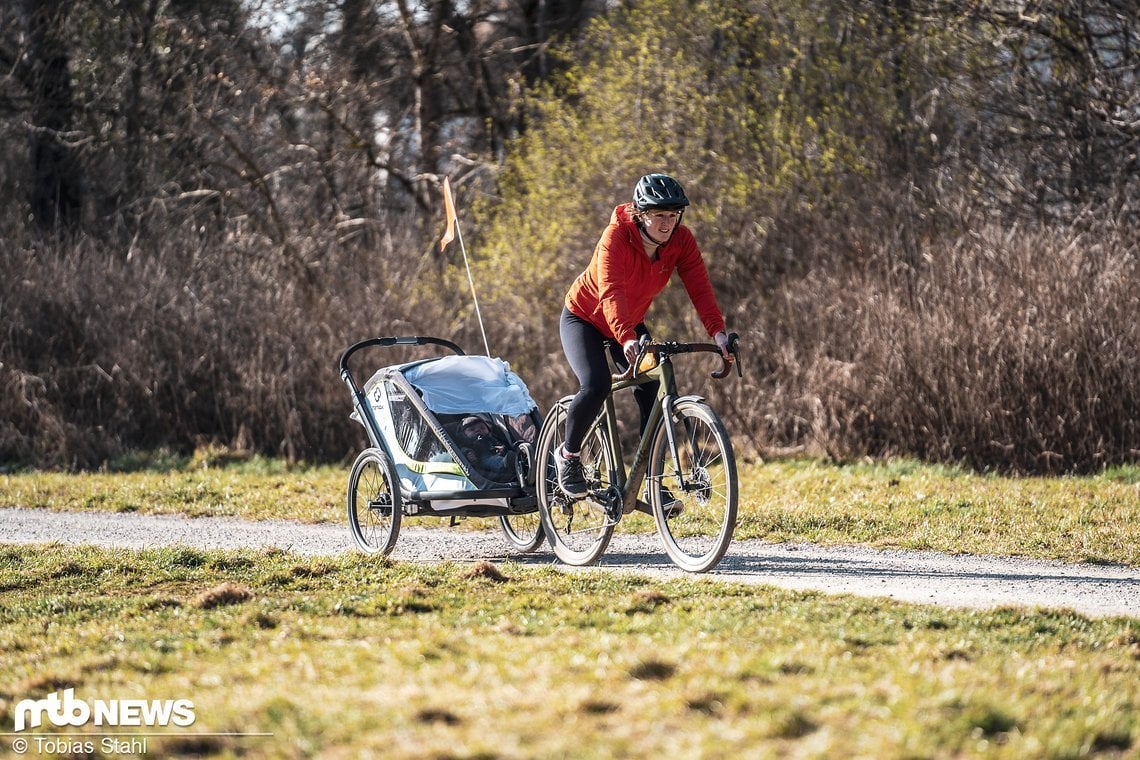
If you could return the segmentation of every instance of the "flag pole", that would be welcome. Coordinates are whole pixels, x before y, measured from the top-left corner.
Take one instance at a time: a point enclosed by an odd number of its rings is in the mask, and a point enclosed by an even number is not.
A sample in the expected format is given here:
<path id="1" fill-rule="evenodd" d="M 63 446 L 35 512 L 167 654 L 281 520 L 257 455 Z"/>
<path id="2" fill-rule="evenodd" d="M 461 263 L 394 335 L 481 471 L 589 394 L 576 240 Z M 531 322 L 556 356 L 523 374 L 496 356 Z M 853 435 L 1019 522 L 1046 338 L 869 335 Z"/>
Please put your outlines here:
<path id="1" fill-rule="evenodd" d="M 457 238 L 460 246 L 471 291 L 476 314 L 487 357 L 491 355 L 478 300 L 469 261 L 460 229 L 458 225 L 453 196 L 450 185 L 449 177 L 445 175 L 443 183 L 444 200 L 447 223 L 447 227 L 439 245 L 442 252 L 451 240 Z"/>

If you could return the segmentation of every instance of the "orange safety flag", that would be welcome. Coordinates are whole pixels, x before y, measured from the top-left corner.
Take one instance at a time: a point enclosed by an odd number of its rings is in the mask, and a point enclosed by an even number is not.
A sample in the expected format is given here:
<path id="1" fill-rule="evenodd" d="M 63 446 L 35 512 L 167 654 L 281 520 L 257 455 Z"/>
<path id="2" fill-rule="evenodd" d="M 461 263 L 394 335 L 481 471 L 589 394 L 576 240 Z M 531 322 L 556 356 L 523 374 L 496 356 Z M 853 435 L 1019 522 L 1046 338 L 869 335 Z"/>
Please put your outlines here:
<path id="1" fill-rule="evenodd" d="M 450 184 L 449 177 L 445 176 L 443 183 L 444 202 L 446 217 L 446 229 L 440 243 L 441 252 L 455 237 L 456 212 Z"/>

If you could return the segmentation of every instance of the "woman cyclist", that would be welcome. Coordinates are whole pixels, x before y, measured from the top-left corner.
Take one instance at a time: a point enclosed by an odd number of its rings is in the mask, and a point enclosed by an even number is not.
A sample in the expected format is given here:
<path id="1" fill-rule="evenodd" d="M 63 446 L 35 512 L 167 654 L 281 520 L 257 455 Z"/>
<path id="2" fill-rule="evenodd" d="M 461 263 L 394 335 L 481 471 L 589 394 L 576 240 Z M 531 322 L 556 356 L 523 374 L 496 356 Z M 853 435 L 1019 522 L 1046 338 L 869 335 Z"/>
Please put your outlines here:
<path id="1" fill-rule="evenodd" d="M 583 498 L 589 492 L 579 455 L 588 427 L 600 411 L 611 388 L 611 376 L 606 353 L 623 373 L 637 357 L 639 339 L 650 334 L 642 321 L 653 300 L 664 288 L 676 270 L 706 330 L 714 339 L 726 361 L 732 361 L 724 318 L 716 299 L 701 252 L 690 229 L 680 222 L 689 201 L 680 183 L 665 174 L 647 174 L 636 183 L 632 202 L 616 206 L 586 269 L 573 283 L 566 297 L 560 320 L 560 334 L 564 353 L 581 386 L 568 407 L 564 443 L 555 456 L 560 488 L 571 498 Z M 643 433 L 660 383 L 652 382 L 633 387 L 640 414 L 640 428 Z M 668 510 L 674 499 L 664 492 L 664 507 Z"/>

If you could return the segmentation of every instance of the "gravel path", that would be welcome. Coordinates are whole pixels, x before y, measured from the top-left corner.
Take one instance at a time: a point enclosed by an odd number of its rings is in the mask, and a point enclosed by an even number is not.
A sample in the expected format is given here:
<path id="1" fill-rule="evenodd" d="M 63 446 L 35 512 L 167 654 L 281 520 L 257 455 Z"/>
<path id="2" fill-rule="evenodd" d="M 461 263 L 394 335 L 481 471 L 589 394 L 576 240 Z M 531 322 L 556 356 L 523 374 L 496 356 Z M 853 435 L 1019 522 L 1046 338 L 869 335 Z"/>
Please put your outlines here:
<path id="1" fill-rule="evenodd" d="M 888 598 L 908 602 L 985 609 L 1004 605 L 1071 609 L 1092 617 L 1122 615 L 1140 618 L 1140 569 L 1113 565 L 1078 565 L 1024 559 L 780 543 L 737 541 L 714 573 L 689 578 L 778 586 L 782 588 Z M 224 518 L 190 518 L 130 514 L 59 512 L 35 509 L 0 509 L 0 543 L 65 543 L 127 548 L 185 545 L 207 548 L 280 547 L 303 555 L 326 555 L 355 550 L 347 525 L 309 525 L 280 521 L 255 522 Z M 512 555 L 498 530 L 476 532 L 416 527 L 412 525 L 403 527 L 392 558 L 408 561 L 514 560 L 524 564 L 553 564 L 554 556 L 545 548 L 531 555 Z M 617 534 L 600 563 L 584 572 L 622 571 L 665 578 L 687 577 L 668 562 L 654 535 L 636 536 Z"/>

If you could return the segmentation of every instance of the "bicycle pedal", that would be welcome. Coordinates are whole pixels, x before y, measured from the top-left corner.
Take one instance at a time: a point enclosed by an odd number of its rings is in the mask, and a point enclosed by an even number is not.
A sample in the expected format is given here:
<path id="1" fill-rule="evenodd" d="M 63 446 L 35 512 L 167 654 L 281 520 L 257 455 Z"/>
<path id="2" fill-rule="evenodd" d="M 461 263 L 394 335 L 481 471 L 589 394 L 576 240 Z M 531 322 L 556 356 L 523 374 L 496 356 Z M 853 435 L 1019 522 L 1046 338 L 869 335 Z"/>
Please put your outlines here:
<path id="1" fill-rule="evenodd" d="M 565 516 L 569 516 L 573 514 L 572 500 L 565 493 L 558 493 L 553 499 L 551 503 L 551 512 L 557 511 Z"/>

